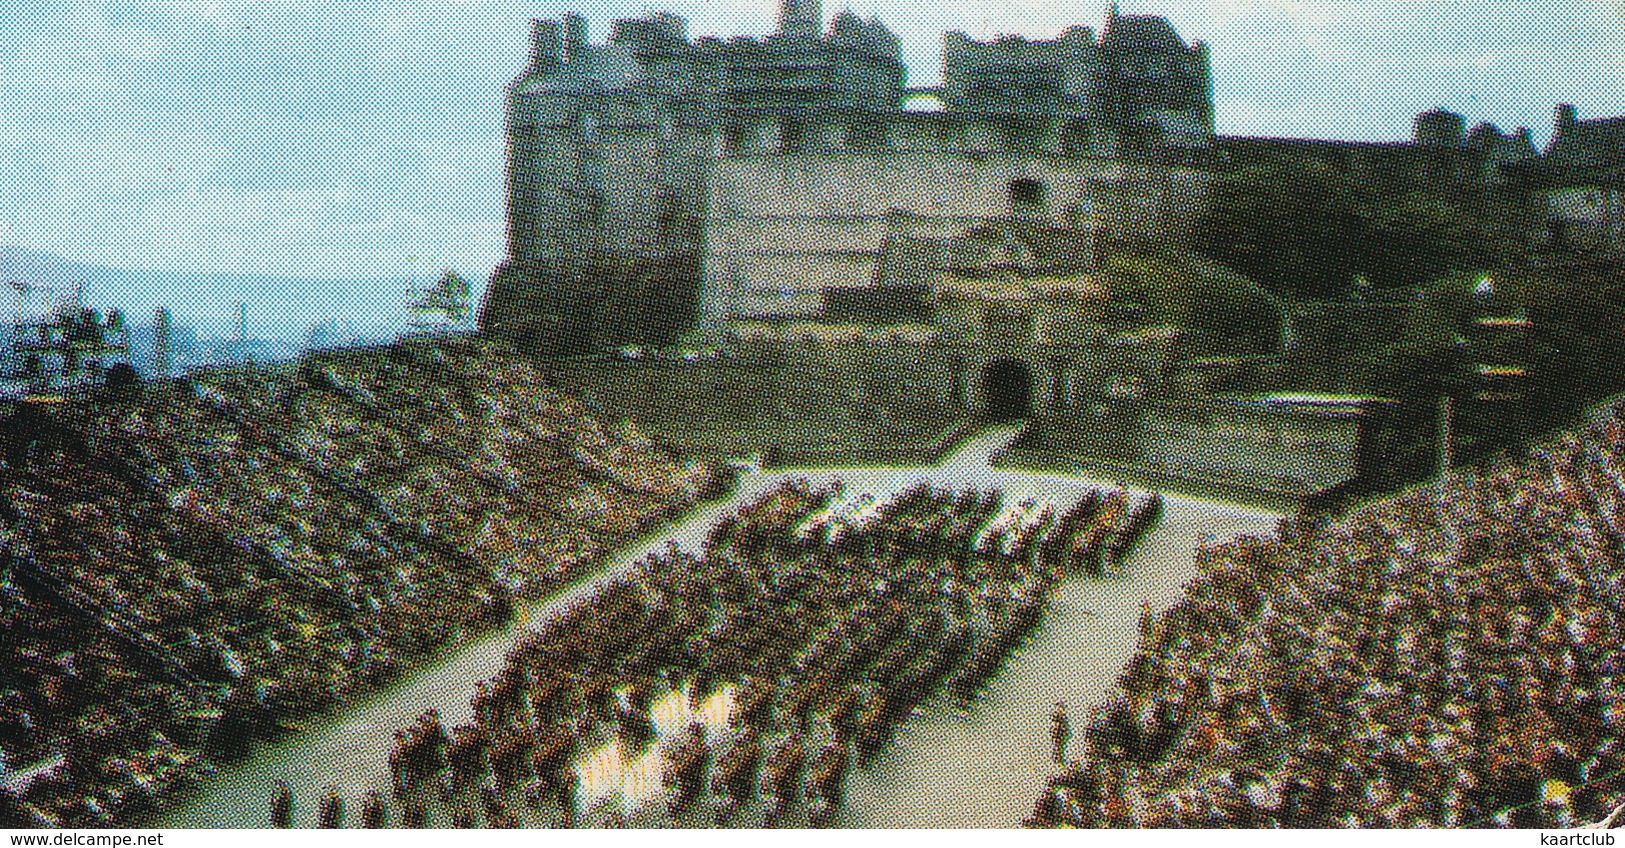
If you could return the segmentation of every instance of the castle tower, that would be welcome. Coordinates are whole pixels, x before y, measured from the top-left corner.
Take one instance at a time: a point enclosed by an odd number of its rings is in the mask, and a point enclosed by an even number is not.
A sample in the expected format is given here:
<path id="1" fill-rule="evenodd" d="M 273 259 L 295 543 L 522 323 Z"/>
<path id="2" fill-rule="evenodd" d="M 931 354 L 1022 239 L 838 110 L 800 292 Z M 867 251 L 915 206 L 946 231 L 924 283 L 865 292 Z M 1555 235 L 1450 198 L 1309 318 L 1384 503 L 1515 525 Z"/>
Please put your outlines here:
<path id="1" fill-rule="evenodd" d="M 532 65 L 529 73 L 536 75 L 544 75 L 556 72 L 562 60 L 563 41 L 559 22 L 555 20 L 532 19 Z"/>
<path id="2" fill-rule="evenodd" d="M 698 249 L 703 234 L 696 209 L 705 190 L 706 164 L 714 145 L 712 122 L 701 97 L 691 96 L 682 65 L 692 47 L 684 40 L 685 21 L 669 14 L 616 22 L 616 38 L 594 45 L 585 17 L 571 12 L 556 20 L 533 20 L 531 62 L 507 90 L 507 183 L 509 256 L 493 275 L 480 318 L 480 327 L 550 355 L 608 349 L 628 344 L 667 345 L 688 328 L 700 276 Z"/>
<path id="3" fill-rule="evenodd" d="M 1042 42 L 1012 35 L 980 43 L 961 33 L 945 34 L 941 115 L 905 114 L 906 75 L 897 38 L 878 21 L 844 11 L 825 24 L 821 0 L 779 0 L 777 33 L 766 39 L 688 39 L 683 19 L 659 13 L 614 22 L 611 38 L 596 45 L 578 14 L 532 24 L 532 60 L 507 91 L 509 256 L 492 276 L 479 327 L 549 355 L 601 352 L 628 345 L 667 346 L 742 322 L 789 320 L 836 314 L 826 293 L 897 282 L 886 261 L 887 216 L 899 208 L 940 222 L 915 241 L 949 241 L 967 218 L 1014 209 L 1036 220 L 1088 221 L 1087 231 L 1138 232 L 1140 217 L 1184 224 L 1169 198 L 1138 217 L 1116 211 L 1141 184 L 1141 177 L 1103 177 L 1110 157 L 1139 157 L 1149 163 L 1200 161 L 1213 142 L 1208 48 L 1186 43 L 1163 17 L 1121 14 L 1113 3 L 1103 37 L 1080 25 Z M 929 196 L 915 187 L 940 185 L 938 163 L 963 161 L 963 152 L 975 152 L 976 177 Z M 1172 190 L 1147 177 L 1144 189 L 1172 199 Z M 1097 219 L 1095 186 L 1106 182 L 1103 216 Z M 783 187 L 763 181 L 780 173 L 791 176 Z M 1012 154 L 981 164 L 987 151 Z"/>
<path id="4" fill-rule="evenodd" d="M 1166 19 L 1158 16 L 1122 15 L 1114 2 L 1108 9 L 1107 24 L 1100 43 L 1101 68 L 1094 81 L 1091 101 L 1096 107 L 1097 141 L 1114 154 L 1162 148 L 1205 149 L 1211 145 L 1213 135 L 1210 56 L 1206 45 L 1200 42 L 1187 45 Z"/>
<path id="5" fill-rule="evenodd" d="M 1573 104 L 1561 103 L 1556 107 L 1555 114 L 1553 145 L 1557 139 L 1572 135 L 1577 127 L 1577 110 Z"/>
<path id="6" fill-rule="evenodd" d="M 589 37 L 587 23 L 584 17 L 577 13 L 571 12 L 563 15 L 563 62 L 580 64 L 588 58 Z"/>
<path id="7" fill-rule="evenodd" d="M 1466 142 L 1466 126 L 1464 116 L 1439 107 L 1417 115 L 1414 122 L 1413 139 L 1418 144 L 1438 146 L 1460 147 Z"/>
<path id="8" fill-rule="evenodd" d="M 823 19 L 820 0 L 780 0 L 779 23 L 779 34 L 786 37 L 792 37 L 816 39 L 821 33 Z"/>

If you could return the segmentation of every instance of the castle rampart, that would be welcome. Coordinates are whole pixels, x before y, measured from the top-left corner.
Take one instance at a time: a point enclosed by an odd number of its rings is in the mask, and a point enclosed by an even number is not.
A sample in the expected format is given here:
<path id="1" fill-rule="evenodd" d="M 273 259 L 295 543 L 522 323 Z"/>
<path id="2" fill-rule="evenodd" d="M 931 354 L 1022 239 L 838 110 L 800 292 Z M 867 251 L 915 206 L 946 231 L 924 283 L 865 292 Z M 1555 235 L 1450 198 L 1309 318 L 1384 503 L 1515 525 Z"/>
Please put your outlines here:
<path id="1" fill-rule="evenodd" d="M 714 163 L 708 185 L 710 207 L 705 230 L 706 317 L 711 320 L 809 318 L 822 313 L 824 293 L 834 288 L 884 287 L 888 280 L 880 267 L 889 247 L 903 238 L 933 250 L 943 265 L 958 241 L 980 226 L 1000 226 L 1014 217 L 1031 226 L 1063 231 L 1081 242 L 1087 232 L 1117 238 L 1179 242 L 1206 205 L 1209 180 L 1204 171 L 1110 160 L 1026 154 L 938 150 L 864 153 L 788 154 L 723 158 Z"/>
<path id="2" fill-rule="evenodd" d="M 537 24 L 533 64 L 508 90 L 510 255 L 492 283 L 481 328 L 555 358 L 549 367 L 559 385 L 693 453 L 721 457 L 760 453 L 786 458 L 922 459 L 975 420 L 1037 419 L 1035 449 L 1235 477 L 1233 482 L 1312 492 L 1358 477 L 1359 423 L 1220 402 L 1178 389 L 1185 335 L 1176 327 L 1151 327 L 1102 289 L 1100 250 L 1180 246 L 1209 203 L 1212 170 L 1222 163 L 1213 130 L 1207 49 L 1184 42 L 1162 18 L 1110 15 L 1102 34 L 1077 26 L 1050 41 L 944 36 L 944 85 L 934 90 L 907 89 L 897 41 L 880 23 L 842 13 L 821 34 L 816 0 L 782 0 L 779 32 L 764 39 L 688 39 L 683 20 L 663 14 L 616 22 L 609 42 L 593 45 L 579 16 Z M 697 338 L 687 355 L 668 351 Z"/>
<path id="3" fill-rule="evenodd" d="M 816 3 L 784 0 L 778 33 L 763 39 L 689 39 L 682 19 L 663 14 L 616 22 L 608 43 L 592 45 L 580 16 L 535 23 L 532 64 L 509 89 L 509 258 L 495 275 L 480 325 L 533 349 L 554 353 L 602 350 L 626 344 L 671 344 L 687 332 L 723 339 L 734 318 L 819 317 L 832 289 L 884 285 L 881 258 L 899 236 L 949 243 L 963 230 L 1019 218 L 1055 227 L 1176 241 L 1205 203 L 1205 178 L 1198 170 L 1212 144 L 1205 47 L 1185 45 L 1162 19 L 1112 16 L 1100 39 L 1078 27 L 1047 43 L 1005 38 L 983 43 L 953 32 L 945 37 L 945 81 L 934 110 L 904 109 L 905 76 L 897 40 L 881 23 L 842 12 L 820 36 Z M 1000 80 L 1035 74 L 1033 87 L 1011 89 Z M 897 232 L 899 216 L 909 218 L 913 232 Z"/>

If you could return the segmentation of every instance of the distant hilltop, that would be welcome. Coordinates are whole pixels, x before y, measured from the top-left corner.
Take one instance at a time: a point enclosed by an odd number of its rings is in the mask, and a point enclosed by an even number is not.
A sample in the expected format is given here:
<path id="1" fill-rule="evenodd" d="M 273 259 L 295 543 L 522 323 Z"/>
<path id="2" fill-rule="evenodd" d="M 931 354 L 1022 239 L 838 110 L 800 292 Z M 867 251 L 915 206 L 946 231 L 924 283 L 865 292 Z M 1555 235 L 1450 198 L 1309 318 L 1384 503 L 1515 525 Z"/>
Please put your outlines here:
<path id="1" fill-rule="evenodd" d="M 405 273 L 351 278 L 310 278 L 281 275 L 226 272 L 182 272 L 122 269 L 70 260 L 54 254 L 16 246 L 0 246 L 0 282 L 15 280 L 60 286 L 83 281 L 85 305 L 104 311 L 119 309 L 135 324 L 150 323 L 156 307 L 167 307 L 176 321 L 196 327 L 203 336 L 230 334 L 238 303 L 244 304 L 251 331 L 257 336 L 290 342 L 304 339 L 315 326 L 330 321 L 368 329 L 405 327 L 410 283 Z M 14 304 L 0 300 L 0 323 L 7 321 Z M 417 288 L 427 288 L 429 268 L 422 269 Z"/>

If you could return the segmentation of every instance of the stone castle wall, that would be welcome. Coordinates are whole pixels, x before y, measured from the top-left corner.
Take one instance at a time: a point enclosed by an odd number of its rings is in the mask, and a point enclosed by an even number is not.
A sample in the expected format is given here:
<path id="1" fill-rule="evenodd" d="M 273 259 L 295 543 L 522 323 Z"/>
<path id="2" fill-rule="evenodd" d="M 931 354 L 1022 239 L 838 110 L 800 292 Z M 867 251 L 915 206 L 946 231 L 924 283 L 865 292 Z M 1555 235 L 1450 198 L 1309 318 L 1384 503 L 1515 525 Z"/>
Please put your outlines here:
<path id="1" fill-rule="evenodd" d="M 907 216 L 909 235 L 947 241 L 974 228 L 1020 216 L 1029 223 L 1074 231 L 1075 240 L 1098 237 L 1181 244 L 1209 201 L 1210 174 L 1195 168 L 1008 151 L 995 133 L 988 133 L 988 149 L 975 149 L 966 140 L 915 139 L 916 149 L 850 150 L 712 155 L 724 139 L 683 128 L 666 140 L 658 128 L 599 126 L 591 157 L 579 148 L 581 131 L 570 127 L 547 127 L 515 146 L 512 256 L 494 280 L 482 327 L 519 336 L 575 325 L 568 315 L 592 316 L 607 298 L 648 318 L 640 323 L 667 327 L 662 317 L 681 313 L 695 322 L 650 336 L 615 334 L 585 324 L 571 335 L 592 337 L 607 344 L 670 344 L 682 331 L 738 318 L 819 318 L 829 289 L 866 287 L 883 282 L 877 268 L 899 215 Z M 1021 180 L 1038 186 L 1040 203 L 1013 201 L 1013 186 Z M 673 300 L 678 296 L 693 298 L 687 307 Z"/>
<path id="2" fill-rule="evenodd" d="M 670 345 L 695 325 L 699 300 L 707 183 L 715 134 L 710 129 L 672 122 L 670 116 L 633 97 L 605 101 L 544 91 L 533 96 L 513 95 L 510 115 L 509 210 L 509 258 L 496 270 L 480 313 L 480 328 L 515 342 L 522 348 L 550 355 L 578 353 L 626 344 Z"/>
<path id="3" fill-rule="evenodd" d="M 1209 201 L 1209 175 L 1194 169 L 1031 154 L 945 151 L 889 151 L 873 153 L 782 154 L 721 158 L 714 164 L 708 186 L 709 208 L 705 223 L 705 316 L 718 321 L 736 318 L 814 318 L 821 314 L 828 289 L 867 287 L 886 283 L 879 267 L 889 240 L 902 236 L 945 243 L 979 226 L 997 225 L 1018 215 L 1029 224 L 1069 231 L 1081 243 L 1092 229 L 1100 236 L 1180 244 Z M 1023 182 L 1037 187 L 1040 203 L 1013 201 L 1013 185 Z"/>
<path id="4" fill-rule="evenodd" d="M 1167 398 L 1154 393 L 1125 397 L 1119 377 L 1144 370 L 1145 363 L 1126 353 L 1112 361 L 993 357 L 955 345 L 837 344 L 765 347 L 734 357 L 691 361 L 602 358 L 551 361 L 547 366 L 550 381 L 613 419 L 630 418 L 644 431 L 685 454 L 716 459 L 757 455 L 794 461 L 927 461 L 987 413 L 987 374 L 1016 362 L 1030 381 L 1029 432 L 1017 454 L 1051 458 L 1295 497 L 1317 496 L 1382 478 L 1385 407 L 1360 400 L 1333 406 L 1224 397 Z"/>
<path id="5" fill-rule="evenodd" d="M 1162 19 L 1112 16 L 1100 41 L 1080 27 L 1054 43 L 1005 38 L 983 44 L 958 35 L 945 40 L 946 85 L 936 111 L 905 111 L 900 47 L 883 25 L 842 12 L 822 35 L 798 6 L 781 16 L 781 32 L 764 39 L 688 39 L 683 20 L 667 14 L 617 22 L 609 43 L 591 45 L 583 18 L 534 22 L 532 64 L 508 89 L 509 258 L 495 273 L 480 325 L 531 349 L 554 353 L 673 342 L 688 330 L 714 331 L 732 316 L 803 318 L 822 316 L 825 290 L 871 285 L 887 234 L 876 222 L 900 211 L 946 233 L 1018 214 L 1076 228 L 1111 227 L 1172 241 L 1206 203 L 1205 180 L 1191 168 L 1126 162 L 1198 161 L 1213 139 L 1205 47 L 1186 45 Z M 1042 202 L 1014 209 L 1012 184 L 1021 179 L 1041 184 Z M 1045 69 L 1055 86 L 1010 90 L 1008 82 Z"/>
<path id="6" fill-rule="evenodd" d="M 563 390 L 578 395 L 611 419 L 630 418 L 663 442 L 687 454 L 723 458 L 756 454 L 832 452 L 849 457 L 891 446 L 901 451 L 936 442 L 970 417 L 962 395 L 955 396 L 953 370 L 960 362 L 952 350 L 912 345 L 830 345 L 748 351 L 739 356 L 688 361 L 597 358 L 553 361 L 547 366 L 552 382 Z"/>
<path id="7" fill-rule="evenodd" d="M 1146 418 L 1143 461 L 1152 468 L 1229 481 L 1257 483 L 1284 491 L 1320 492 L 1345 483 L 1359 476 L 1359 451 L 1362 420 L 1358 414 L 1305 413 L 1272 409 L 1259 405 L 1169 406 Z"/>
<path id="8" fill-rule="evenodd" d="M 1143 473 L 1160 480 L 1183 480 L 1296 497 L 1311 497 L 1370 484 L 1385 472 L 1380 449 L 1389 425 L 1383 407 L 1364 404 L 1333 410 L 1313 409 L 1230 398 L 1195 398 L 1179 400 L 1160 399 L 1143 402 L 1103 402 L 1046 414 L 1036 422 L 1023 450 L 1031 457 L 1062 457 L 1078 462 Z"/>

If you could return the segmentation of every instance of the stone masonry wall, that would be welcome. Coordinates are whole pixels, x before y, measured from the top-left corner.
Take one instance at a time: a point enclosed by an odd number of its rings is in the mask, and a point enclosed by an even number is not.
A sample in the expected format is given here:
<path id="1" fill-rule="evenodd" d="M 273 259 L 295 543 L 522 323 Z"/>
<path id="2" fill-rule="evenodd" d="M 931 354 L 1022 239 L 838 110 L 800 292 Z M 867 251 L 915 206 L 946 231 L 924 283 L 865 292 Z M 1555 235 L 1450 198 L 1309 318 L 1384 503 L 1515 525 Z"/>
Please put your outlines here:
<path id="1" fill-rule="evenodd" d="M 748 350 L 736 357 L 692 361 L 601 358 L 554 361 L 546 366 L 558 387 L 579 396 L 611 418 L 629 417 L 662 441 L 691 454 L 733 456 L 837 441 L 883 443 L 888 439 L 932 438 L 968 416 L 968 410 L 950 393 L 954 355 L 950 350 L 910 345 L 863 344 Z"/>
<path id="2" fill-rule="evenodd" d="M 961 233 L 979 224 L 1008 219 L 1013 213 L 1012 184 L 1020 179 L 1038 182 L 1043 202 L 1018 210 L 1058 227 L 1095 228 L 1109 236 L 1181 243 L 1208 201 L 1209 176 L 1194 170 L 1062 157 L 1031 155 L 893 151 L 872 153 L 781 154 L 717 159 L 708 184 L 709 205 L 705 228 L 705 300 L 701 311 L 712 322 L 732 317 L 806 317 L 819 311 L 824 289 L 871 285 L 888 231 L 886 217 L 907 212 L 916 228 Z"/>

